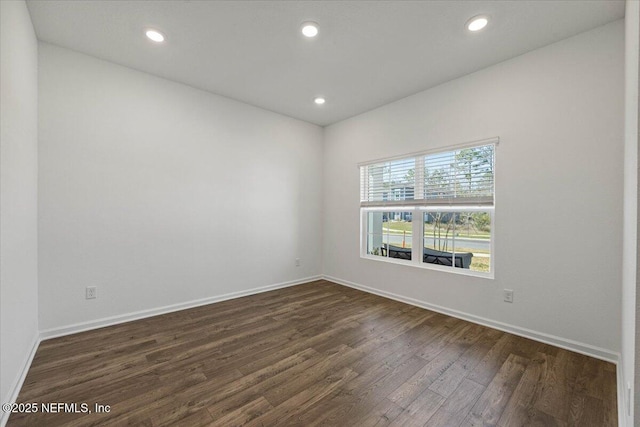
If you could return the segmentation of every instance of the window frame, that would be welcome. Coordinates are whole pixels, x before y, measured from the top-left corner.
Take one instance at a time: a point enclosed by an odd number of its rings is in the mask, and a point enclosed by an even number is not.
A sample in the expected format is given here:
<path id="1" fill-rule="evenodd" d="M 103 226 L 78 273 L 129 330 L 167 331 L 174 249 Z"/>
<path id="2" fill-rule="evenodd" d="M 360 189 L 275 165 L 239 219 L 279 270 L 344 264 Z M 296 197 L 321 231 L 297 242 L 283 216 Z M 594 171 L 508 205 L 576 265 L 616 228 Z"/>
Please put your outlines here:
<path id="1" fill-rule="evenodd" d="M 361 247 L 360 251 L 363 258 L 378 260 L 395 263 L 403 265 L 413 265 L 415 260 L 416 251 L 414 249 L 416 238 L 415 234 L 412 234 L 411 239 L 412 244 L 411 249 L 412 259 L 408 260 L 397 258 L 393 258 L 389 257 L 389 249 L 386 256 L 374 255 L 368 253 L 368 237 L 370 233 L 368 233 L 368 213 L 373 212 L 412 212 L 412 225 L 414 221 L 415 214 L 420 212 L 412 208 L 410 209 L 399 209 L 365 208 L 361 208 Z"/>
<path id="2" fill-rule="evenodd" d="M 360 257 L 364 259 L 445 272 L 494 280 L 496 267 L 495 248 L 495 224 L 496 188 L 495 184 L 497 147 L 499 142 L 499 137 L 416 153 L 376 160 L 358 164 L 362 177 L 362 167 L 374 164 L 416 157 L 416 164 L 418 164 L 418 157 L 489 145 L 493 145 L 493 205 L 455 205 L 429 204 L 425 198 L 422 203 L 416 204 L 414 200 L 409 201 L 407 205 L 364 206 L 360 205 Z M 490 272 L 475 271 L 470 269 L 427 263 L 423 262 L 424 234 L 424 216 L 425 212 L 488 212 L 491 221 L 490 256 Z M 411 260 L 398 259 L 387 256 L 372 255 L 367 252 L 368 246 L 368 212 L 410 212 L 412 216 L 412 253 Z M 416 182 L 414 189 L 415 195 L 420 191 L 421 183 Z M 362 196 L 363 187 L 361 182 L 360 191 Z M 416 173 L 422 175 L 421 170 Z"/>

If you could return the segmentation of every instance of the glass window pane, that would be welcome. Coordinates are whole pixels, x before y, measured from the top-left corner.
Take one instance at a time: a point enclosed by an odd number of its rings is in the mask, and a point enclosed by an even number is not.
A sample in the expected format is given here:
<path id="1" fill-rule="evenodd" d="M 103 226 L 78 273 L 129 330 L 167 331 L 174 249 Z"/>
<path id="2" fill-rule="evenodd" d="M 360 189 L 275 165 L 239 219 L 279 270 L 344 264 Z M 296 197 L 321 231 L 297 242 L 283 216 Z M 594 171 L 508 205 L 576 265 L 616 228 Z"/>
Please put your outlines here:
<path id="1" fill-rule="evenodd" d="M 383 236 L 376 234 L 367 234 L 367 254 L 371 255 L 382 256 L 386 256 L 386 251 L 385 251 L 382 243 L 383 241 Z"/>
<path id="2" fill-rule="evenodd" d="M 426 212 L 424 215 L 424 244 L 426 248 L 442 251 L 452 251 L 453 247 L 454 215 L 450 212 Z"/>
<path id="3" fill-rule="evenodd" d="M 485 272 L 491 272 L 491 214 L 487 211 L 482 212 L 462 212 L 458 213 L 456 232 L 456 253 L 471 253 L 473 257 L 469 267 L 472 271 Z"/>
<path id="4" fill-rule="evenodd" d="M 423 238 L 424 242 L 423 257 L 422 261 L 425 263 L 448 266 L 452 266 L 454 242 L 455 220 L 455 215 L 451 212 L 425 212 L 423 217 L 424 225 L 424 234 Z"/>
<path id="5" fill-rule="evenodd" d="M 427 263 L 468 269 L 480 272 L 491 272 L 491 217 L 490 212 L 424 212 L 424 245 L 423 262 Z"/>
<path id="6" fill-rule="evenodd" d="M 401 212 L 387 212 L 387 219 L 384 223 L 385 239 L 386 248 L 388 248 L 388 256 L 391 258 L 411 260 L 412 234 L 412 212 Z"/>
<path id="7" fill-rule="evenodd" d="M 403 211 L 395 212 L 389 212 L 375 211 L 367 213 L 367 254 L 406 260 L 411 260 L 412 234 L 412 212 Z"/>
<path id="8" fill-rule="evenodd" d="M 367 212 L 367 255 L 386 256 L 386 252 L 383 243 L 384 239 L 383 232 L 383 224 L 385 216 L 385 212 Z"/>

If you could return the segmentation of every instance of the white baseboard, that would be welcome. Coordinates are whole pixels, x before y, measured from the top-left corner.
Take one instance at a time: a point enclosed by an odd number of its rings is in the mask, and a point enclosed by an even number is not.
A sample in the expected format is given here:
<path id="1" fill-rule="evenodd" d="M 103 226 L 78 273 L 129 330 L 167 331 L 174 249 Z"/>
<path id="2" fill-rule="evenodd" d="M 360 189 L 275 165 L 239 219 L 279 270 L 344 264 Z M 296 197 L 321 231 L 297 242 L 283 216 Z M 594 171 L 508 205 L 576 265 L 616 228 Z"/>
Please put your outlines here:
<path id="1" fill-rule="evenodd" d="M 629 407 L 627 406 L 629 403 L 627 397 L 627 388 L 625 382 L 625 375 L 623 371 L 623 367 L 622 363 L 619 363 L 616 370 L 617 372 L 617 394 L 618 416 L 618 425 L 621 427 L 633 427 L 633 420 L 628 414 Z"/>
<path id="2" fill-rule="evenodd" d="M 150 309 L 94 320 L 46 330 L 40 332 L 40 336 L 41 340 L 45 340 L 122 323 L 164 314 L 214 303 L 269 291 L 301 284 L 321 279 L 323 277 L 318 275 L 280 283 L 211 297 Z"/>
<path id="3" fill-rule="evenodd" d="M 362 291 L 423 308 L 499 330 L 551 345 L 613 363 L 618 365 L 620 354 L 606 349 L 548 334 L 504 323 L 433 304 L 427 302 L 381 290 L 331 276 L 323 275 L 323 279 L 339 284 L 357 289 Z"/>
<path id="4" fill-rule="evenodd" d="M 16 402 L 20 391 L 25 380 L 41 340 L 39 335 L 37 332 L 32 340 L 31 349 L 27 358 L 19 374 L 14 381 L 10 389 L 10 393 L 7 400 L 0 403 L 11 403 Z M 0 410 L 0 426 L 4 427 L 8 421 L 10 414 Z"/>
<path id="5" fill-rule="evenodd" d="M 617 398 L 618 420 L 618 426 L 624 426 L 625 421 L 626 401 L 625 397 L 624 376 L 622 370 L 622 364 L 619 364 L 616 370 L 617 376 Z"/>

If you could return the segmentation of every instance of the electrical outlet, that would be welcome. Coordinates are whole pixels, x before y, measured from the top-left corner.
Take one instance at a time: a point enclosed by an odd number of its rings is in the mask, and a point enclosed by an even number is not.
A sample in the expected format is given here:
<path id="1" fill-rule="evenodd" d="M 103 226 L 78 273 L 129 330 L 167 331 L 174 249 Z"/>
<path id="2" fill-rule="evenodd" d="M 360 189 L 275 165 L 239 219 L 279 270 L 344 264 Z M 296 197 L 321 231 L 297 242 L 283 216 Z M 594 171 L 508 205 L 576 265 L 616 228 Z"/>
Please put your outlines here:
<path id="1" fill-rule="evenodd" d="M 504 289 L 504 301 L 509 303 L 513 303 L 513 292 L 515 291 L 508 289 Z"/>
<path id="2" fill-rule="evenodd" d="M 298 268 L 301 264 L 300 258 L 296 258 L 295 261 L 296 268 L 297 266 Z"/>
<path id="3" fill-rule="evenodd" d="M 97 298 L 97 287 L 95 286 L 91 286 L 86 288 L 86 299 L 93 299 Z"/>

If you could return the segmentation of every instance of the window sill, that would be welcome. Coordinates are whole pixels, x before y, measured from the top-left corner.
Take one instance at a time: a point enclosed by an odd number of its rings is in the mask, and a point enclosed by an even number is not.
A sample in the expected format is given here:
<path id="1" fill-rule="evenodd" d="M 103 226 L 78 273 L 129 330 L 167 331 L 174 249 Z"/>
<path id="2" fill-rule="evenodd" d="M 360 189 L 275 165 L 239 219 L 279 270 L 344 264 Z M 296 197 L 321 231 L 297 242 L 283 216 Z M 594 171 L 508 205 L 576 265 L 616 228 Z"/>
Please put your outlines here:
<path id="1" fill-rule="evenodd" d="M 378 256 L 366 255 L 359 256 L 363 259 L 387 263 L 418 268 L 428 270 L 433 270 L 455 274 L 493 280 L 495 279 L 493 272 L 489 273 L 478 272 L 467 269 L 450 267 L 420 262 L 419 263 L 412 260 L 402 260 L 394 258 L 389 258 Z"/>

